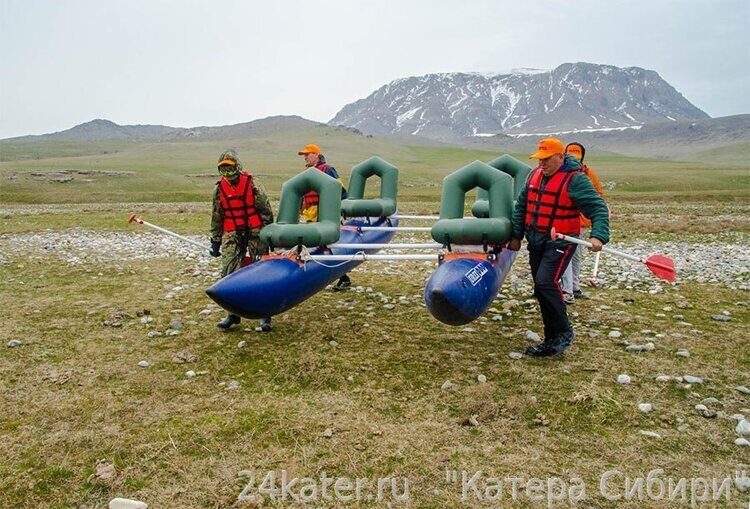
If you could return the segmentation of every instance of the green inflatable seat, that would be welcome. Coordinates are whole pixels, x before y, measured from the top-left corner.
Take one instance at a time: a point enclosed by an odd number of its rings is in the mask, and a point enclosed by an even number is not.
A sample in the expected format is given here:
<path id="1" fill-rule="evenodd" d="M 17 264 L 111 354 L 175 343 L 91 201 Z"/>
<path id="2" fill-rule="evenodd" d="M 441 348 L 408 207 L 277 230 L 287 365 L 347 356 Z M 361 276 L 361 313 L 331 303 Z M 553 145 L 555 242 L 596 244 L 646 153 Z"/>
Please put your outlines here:
<path id="1" fill-rule="evenodd" d="M 487 163 L 488 165 L 510 175 L 513 179 L 514 190 L 513 196 L 514 202 L 525 186 L 527 177 L 532 170 L 529 166 L 508 154 L 505 154 Z M 480 188 L 477 192 L 477 197 L 471 209 L 472 213 L 475 217 L 484 218 L 489 217 L 489 205 L 487 199 L 487 192 Z"/>
<path id="2" fill-rule="evenodd" d="M 340 232 L 341 184 L 335 179 L 315 168 L 311 168 L 302 172 L 285 182 L 282 187 L 278 214 L 276 222 L 263 228 L 260 234 L 261 241 L 271 246 L 276 247 L 290 248 L 302 244 L 307 247 L 316 247 L 334 243 L 339 240 Z M 303 197 L 309 190 L 314 190 L 319 194 L 318 215 L 318 222 L 299 224 L 299 217 Z"/>
<path id="3" fill-rule="evenodd" d="M 394 214 L 397 208 L 398 168 L 377 156 L 373 156 L 354 167 L 351 172 L 348 191 L 348 198 L 341 201 L 341 215 L 345 217 L 385 217 Z M 380 199 L 364 199 L 366 180 L 373 176 L 380 177 Z"/>
<path id="4" fill-rule="evenodd" d="M 480 161 L 474 161 L 444 178 L 441 201 L 440 220 L 432 227 L 431 236 L 435 241 L 441 243 L 479 245 L 492 245 L 503 244 L 510 239 L 513 202 L 513 177 Z M 465 194 L 476 187 L 486 191 L 488 198 L 488 218 L 464 218 Z"/>

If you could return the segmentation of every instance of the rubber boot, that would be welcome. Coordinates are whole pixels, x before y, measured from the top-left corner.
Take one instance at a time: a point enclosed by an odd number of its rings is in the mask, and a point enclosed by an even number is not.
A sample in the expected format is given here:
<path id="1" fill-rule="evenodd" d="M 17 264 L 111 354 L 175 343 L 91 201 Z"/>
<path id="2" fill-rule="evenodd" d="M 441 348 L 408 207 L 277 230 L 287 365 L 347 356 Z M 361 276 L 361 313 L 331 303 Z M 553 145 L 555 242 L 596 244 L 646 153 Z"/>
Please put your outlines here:
<path id="1" fill-rule="evenodd" d="M 217 327 L 225 330 L 236 324 L 239 324 L 241 320 L 240 316 L 232 314 L 229 314 L 227 317 L 218 323 L 217 322 Z"/>

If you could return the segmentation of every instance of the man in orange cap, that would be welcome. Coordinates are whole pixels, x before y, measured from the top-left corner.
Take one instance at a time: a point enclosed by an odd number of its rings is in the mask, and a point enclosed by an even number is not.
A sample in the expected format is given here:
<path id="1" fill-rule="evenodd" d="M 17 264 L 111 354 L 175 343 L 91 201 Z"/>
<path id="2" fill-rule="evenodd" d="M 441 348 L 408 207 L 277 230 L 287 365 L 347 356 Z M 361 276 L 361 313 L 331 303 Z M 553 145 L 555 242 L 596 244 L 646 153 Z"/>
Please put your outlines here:
<path id="1" fill-rule="evenodd" d="M 342 180 L 338 174 L 335 168 L 328 164 L 319 146 L 315 144 L 308 144 L 297 154 L 304 157 L 305 163 L 305 169 L 315 168 L 335 179 L 341 184 L 342 188 L 341 196 L 342 200 L 348 196 Z M 316 191 L 310 190 L 303 197 L 300 214 L 307 222 L 317 222 L 318 218 L 318 210 L 319 196 Z M 351 287 L 351 280 L 345 273 L 333 287 L 333 291 L 341 291 Z"/>
<path id="2" fill-rule="evenodd" d="M 551 239 L 550 234 L 552 228 L 561 233 L 572 236 L 580 236 L 580 212 L 592 220 L 592 228 L 589 240 L 593 245 L 592 250 L 598 252 L 609 239 L 608 209 L 602 197 L 597 193 L 588 177 L 582 172 L 578 159 L 565 154 L 565 145 L 557 138 L 547 138 L 540 141 L 536 152 L 529 157 L 539 159 L 539 165 L 529 176 L 524 189 L 519 196 L 513 213 L 511 239 L 507 247 L 512 250 L 520 249 L 522 238 L 526 238 L 532 277 L 534 282 L 534 294 L 539 303 L 544 325 L 544 340 L 541 344 L 528 347 L 525 354 L 533 357 L 546 357 L 561 354 L 570 347 L 575 337 L 572 325 L 568 319 L 566 307 L 558 281 L 569 263 L 576 245 L 564 241 Z"/>
<path id="3" fill-rule="evenodd" d="M 564 298 L 566 304 L 573 304 L 576 299 L 587 299 L 588 295 L 581 290 L 580 285 L 580 262 L 585 247 L 578 245 L 574 253 L 570 263 L 562 276 L 562 286 Z M 565 149 L 566 153 L 578 159 L 582 167 L 582 171 L 588 176 L 600 196 L 604 197 L 604 192 L 601 184 L 595 172 L 585 164 L 584 160 L 586 151 L 584 146 L 578 142 L 568 143 Z M 580 217 L 581 227 L 581 236 L 584 237 L 591 226 L 591 221 L 581 213 Z"/>

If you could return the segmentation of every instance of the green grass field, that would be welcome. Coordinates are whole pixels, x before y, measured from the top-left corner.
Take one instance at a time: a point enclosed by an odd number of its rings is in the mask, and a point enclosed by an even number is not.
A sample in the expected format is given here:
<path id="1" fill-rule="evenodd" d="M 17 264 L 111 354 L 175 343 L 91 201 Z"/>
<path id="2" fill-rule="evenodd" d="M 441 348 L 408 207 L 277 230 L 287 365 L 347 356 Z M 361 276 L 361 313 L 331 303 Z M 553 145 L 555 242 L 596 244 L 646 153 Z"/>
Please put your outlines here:
<path id="1" fill-rule="evenodd" d="M 59 142 L 25 143 L 0 142 L 0 200 L 4 203 L 30 203 L 179 202 L 209 200 L 215 180 L 215 162 L 220 152 L 227 147 L 236 147 L 245 165 L 267 189 L 272 197 L 277 197 L 281 184 L 303 167 L 297 151 L 311 140 L 318 142 L 346 180 L 351 167 L 376 153 L 400 168 L 400 198 L 404 201 L 438 200 L 442 177 L 476 159 L 488 161 L 503 153 L 450 146 L 412 146 L 360 135 L 342 129 L 318 128 L 270 134 L 248 139 L 212 141 L 183 141 L 164 143 L 141 143 L 107 142 L 85 143 Z M 615 187 L 609 195 L 613 201 L 661 202 L 716 201 L 747 202 L 750 197 L 750 173 L 747 164 L 716 163 L 633 158 L 608 154 L 597 157 L 594 149 L 588 161 L 604 181 L 615 182 Z M 95 175 L 75 175 L 72 181 L 60 183 L 29 174 L 64 169 L 133 172 L 122 176 Z M 526 161 L 526 154 L 511 154 Z"/>
<path id="2" fill-rule="evenodd" d="M 366 264 L 352 273 L 353 283 L 373 290 L 340 294 L 324 291 L 275 319 L 275 331 L 267 335 L 243 330 L 254 322 L 223 334 L 214 325 L 223 313 L 200 314 L 209 304 L 202 290 L 213 281 L 213 273 L 194 276 L 195 261 L 177 259 L 122 259 L 69 265 L 58 259 L 56 247 L 27 252 L 11 239 L 50 233 L 109 234 L 143 231 L 125 221 L 131 212 L 184 234 L 207 235 L 210 197 L 215 177 L 186 177 L 214 173 L 216 157 L 227 145 L 237 147 L 241 158 L 276 201 L 282 182 L 301 169 L 297 148 L 318 140 L 342 174 L 373 153 L 400 167 L 400 209 L 411 214 L 437 212 L 442 177 L 474 159 L 489 161 L 500 154 L 448 146 L 411 146 L 328 128 L 228 142 L 179 142 L 164 144 L 50 144 L 19 146 L 0 141 L 0 252 L 6 263 L 0 263 L 0 409 L 0 500 L 5 508 L 100 508 L 116 496 L 145 500 L 154 508 L 229 508 L 258 506 L 236 500 L 247 481 L 240 472 L 288 471 L 297 476 L 408 477 L 411 500 L 392 507 L 498 507 L 475 499 L 461 500 L 461 486 L 446 480 L 446 470 L 484 471 L 487 476 L 582 478 L 588 498 L 576 507 L 690 507 L 665 500 L 607 500 L 598 494 L 601 474 L 614 468 L 631 477 L 645 477 L 652 469 L 664 468 L 663 478 L 725 477 L 750 460 L 748 449 L 734 446 L 734 425 L 728 416 L 750 407 L 750 398 L 733 388 L 750 384 L 750 311 L 747 294 L 719 284 L 684 282 L 650 296 L 642 287 L 601 288 L 571 308 L 579 337 L 568 356 L 550 361 L 509 359 L 508 353 L 524 351 L 526 330 L 542 332 L 537 307 L 520 305 L 503 314 L 503 304 L 531 299 L 528 269 L 519 262 L 492 311 L 465 330 L 439 324 L 421 304 L 424 285 L 433 268 L 416 262 L 390 267 Z M 613 239 L 630 242 L 641 239 L 699 244 L 722 241 L 748 247 L 750 174 L 740 163 L 716 164 L 598 155 L 592 150 L 589 161 L 604 182 L 612 182 Z M 63 170 L 133 171 L 125 176 L 75 174 L 70 182 L 35 180 L 28 172 Z M 658 374 L 703 376 L 706 383 L 686 389 L 678 383 L 655 383 Z M 630 353 L 607 333 L 616 329 L 631 343 L 656 342 L 655 352 Z M 717 397 L 722 416 L 706 420 L 693 407 L 707 397 Z M 308 507 L 386 507 L 386 502 L 322 501 Z M 748 497 L 733 488 L 731 501 L 708 502 L 698 507 L 747 507 Z M 546 507 L 523 496 L 513 503 L 507 491 L 501 507 Z M 147 337 L 149 332 L 165 332 L 175 318 L 185 323 L 179 335 Z M 99 459 L 114 467 L 110 476 L 94 476 Z M 732 321 L 720 324 L 709 317 L 731 309 Z M 634 382 L 624 387 L 615 381 L 619 373 L 630 373 Z M 172 361 L 181 351 L 197 356 L 186 364 Z M 645 415 L 636 408 L 644 400 L 653 404 L 654 411 Z M 165 296 L 174 285 L 187 286 L 172 299 Z M 690 358 L 675 356 L 677 348 L 690 348 Z M 17 349 L 4 346 L 15 337 L 24 341 Z M 641 430 L 657 431 L 661 440 L 641 435 Z M 266 500 L 265 506 L 285 507 L 290 504 Z M 456 385 L 451 391 L 440 388 L 447 379 Z M 145 309 L 155 321 L 140 323 Z"/>

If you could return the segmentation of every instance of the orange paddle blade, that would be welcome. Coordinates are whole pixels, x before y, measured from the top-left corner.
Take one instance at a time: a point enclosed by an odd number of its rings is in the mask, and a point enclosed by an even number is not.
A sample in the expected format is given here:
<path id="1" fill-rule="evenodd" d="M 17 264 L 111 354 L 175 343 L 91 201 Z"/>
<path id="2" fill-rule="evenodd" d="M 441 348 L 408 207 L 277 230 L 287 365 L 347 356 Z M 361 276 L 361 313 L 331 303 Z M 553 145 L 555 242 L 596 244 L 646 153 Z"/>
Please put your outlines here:
<path id="1" fill-rule="evenodd" d="M 655 254 L 648 257 L 645 262 L 647 266 L 656 277 L 672 282 L 676 280 L 676 273 L 673 260 L 660 254 Z"/>

